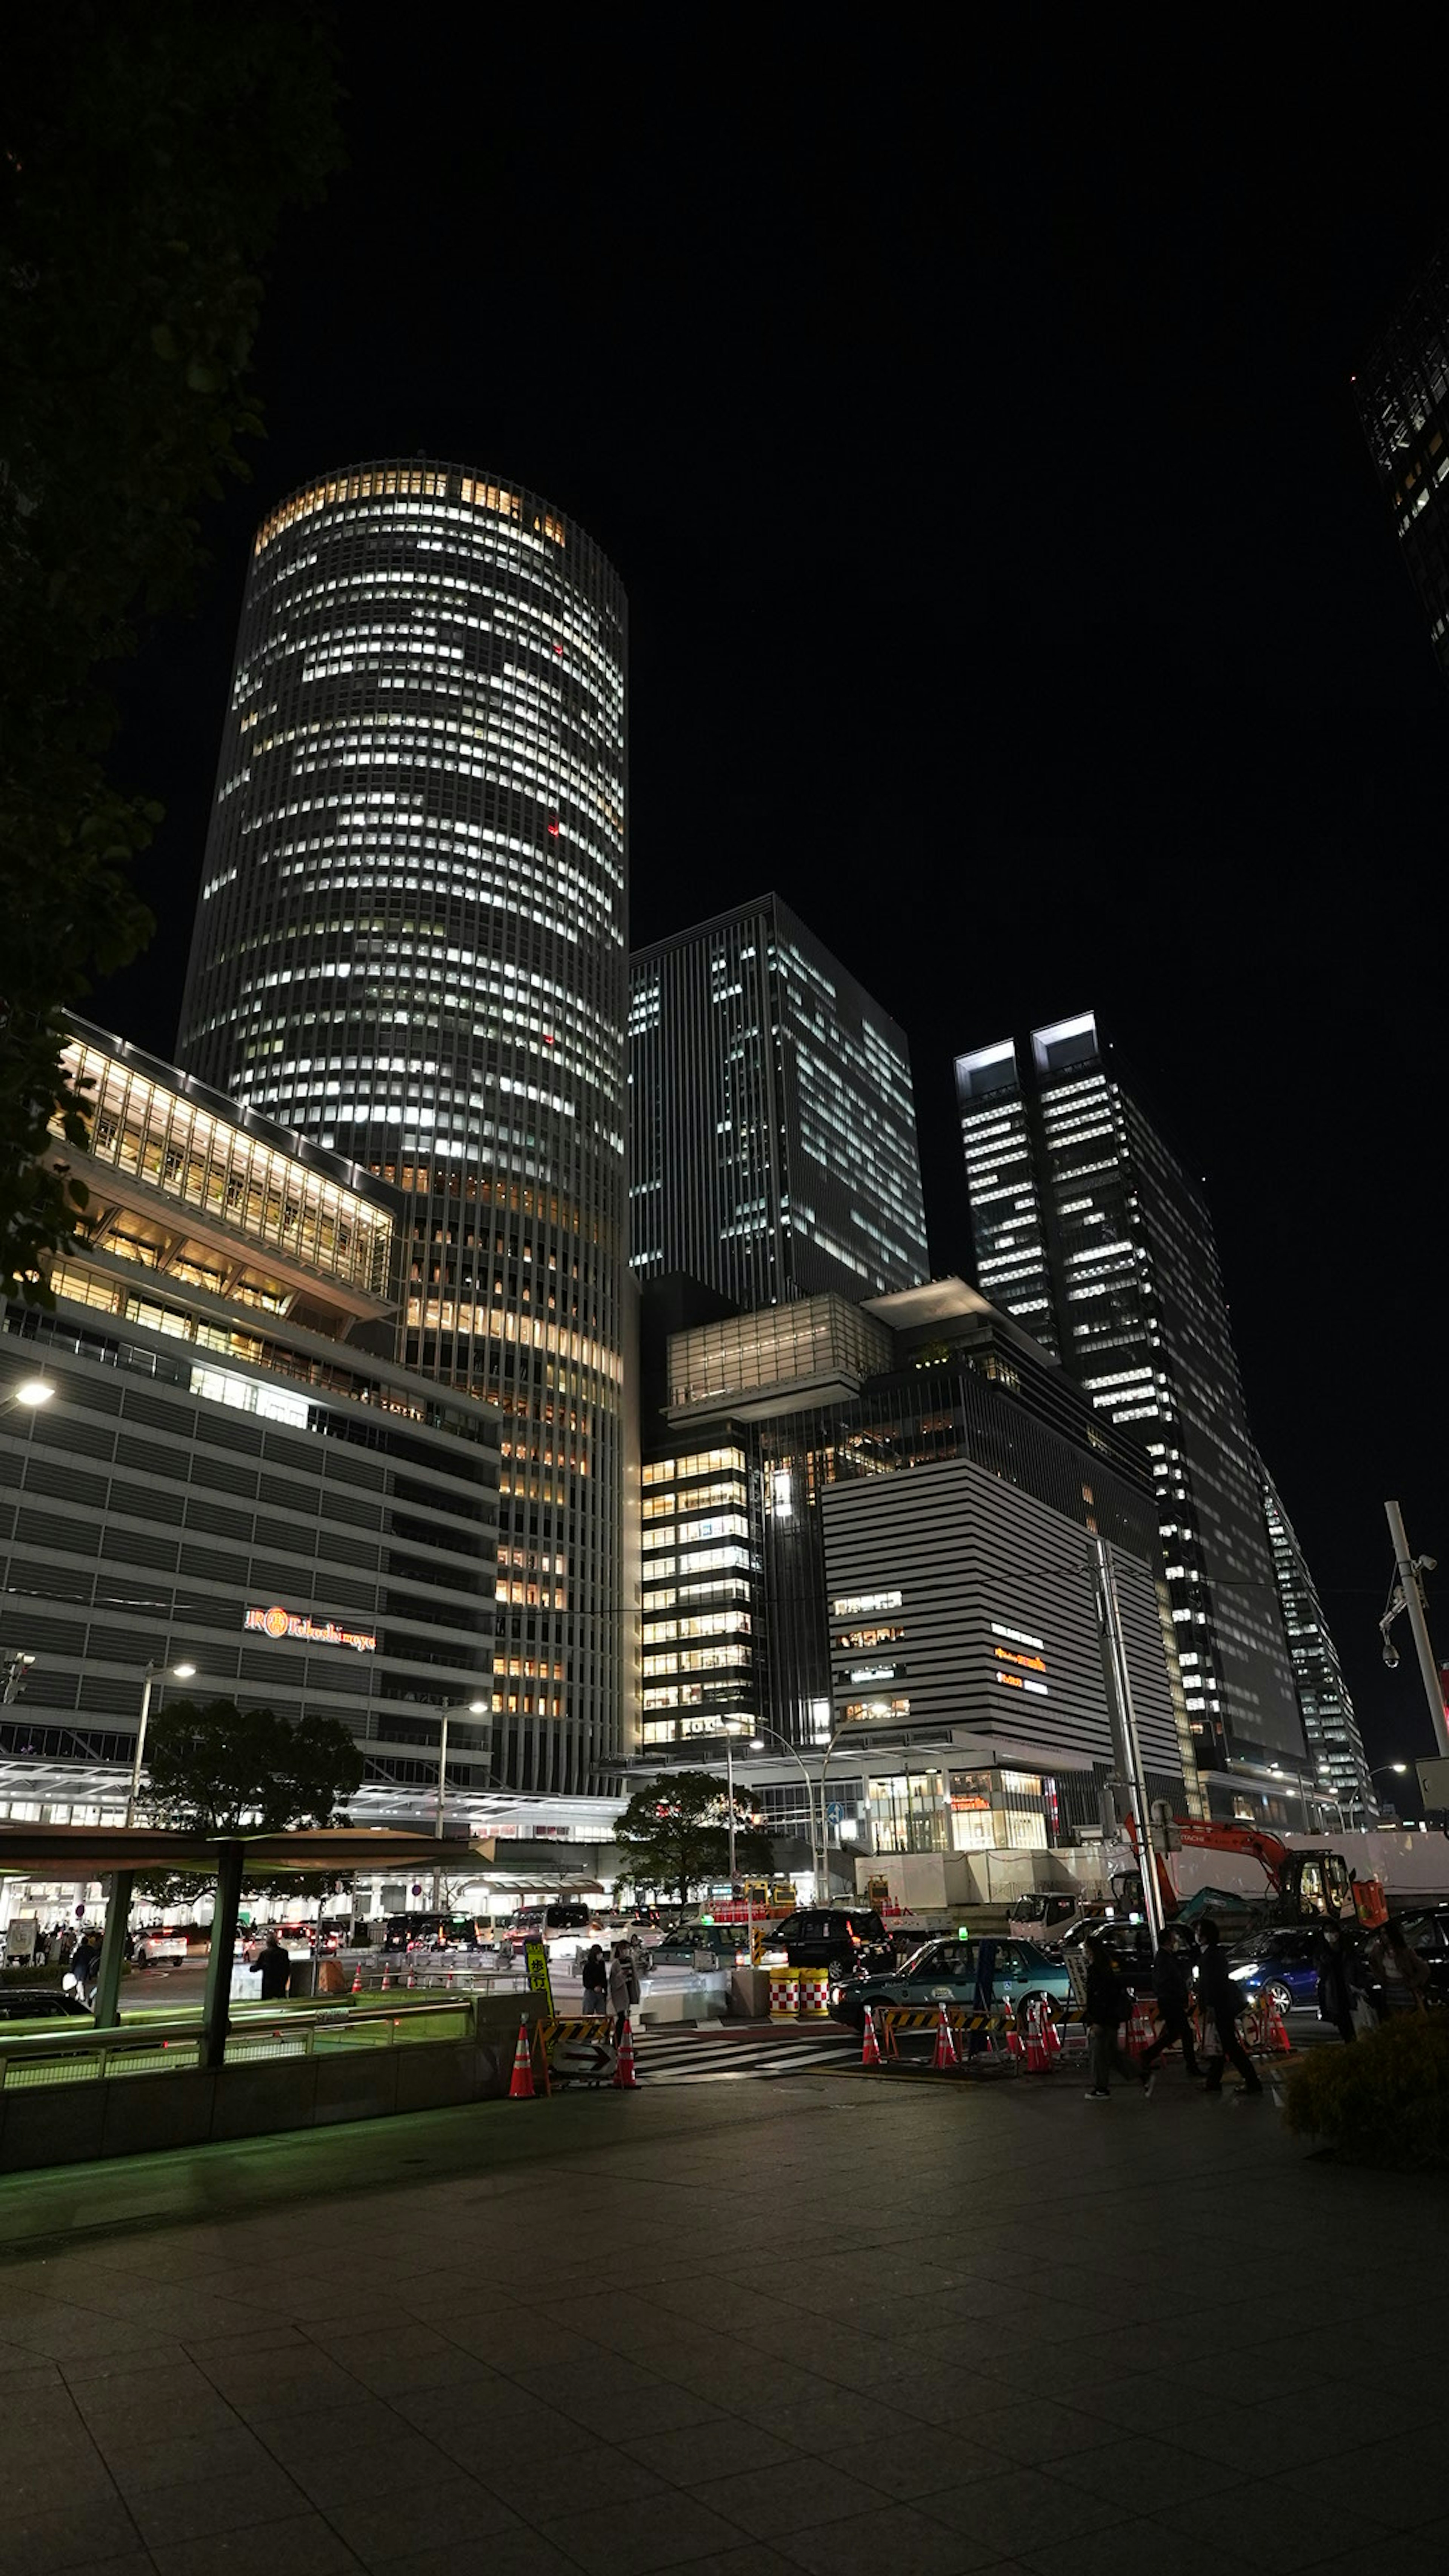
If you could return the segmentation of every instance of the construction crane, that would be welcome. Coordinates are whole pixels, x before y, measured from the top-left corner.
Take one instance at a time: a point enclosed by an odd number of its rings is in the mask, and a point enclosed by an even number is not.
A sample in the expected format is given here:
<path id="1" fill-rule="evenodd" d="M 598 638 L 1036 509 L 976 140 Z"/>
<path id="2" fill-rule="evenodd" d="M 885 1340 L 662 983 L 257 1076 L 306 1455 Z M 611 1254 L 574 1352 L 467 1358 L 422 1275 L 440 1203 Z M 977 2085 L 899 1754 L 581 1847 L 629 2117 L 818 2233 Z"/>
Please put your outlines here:
<path id="1" fill-rule="evenodd" d="M 1169 1831 L 1175 1847 L 1209 1849 L 1253 1859 L 1263 1868 L 1271 1901 L 1270 1919 L 1287 1925 L 1353 1918 L 1365 1929 L 1376 1929 L 1387 1920 L 1388 1906 L 1381 1880 L 1358 1877 L 1341 1854 L 1327 1846 L 1291 1848 L 1277 1836 L 1253 1825 L 1174 1818 Z M 1165 1922 L 1179 1913 L 1181 1901 L 1162 1854 L 1154 1849 L 1152 1857 Z M 1126 1833 L 1141 1867 L 1135 1817 L 1126 1819 Z"/>

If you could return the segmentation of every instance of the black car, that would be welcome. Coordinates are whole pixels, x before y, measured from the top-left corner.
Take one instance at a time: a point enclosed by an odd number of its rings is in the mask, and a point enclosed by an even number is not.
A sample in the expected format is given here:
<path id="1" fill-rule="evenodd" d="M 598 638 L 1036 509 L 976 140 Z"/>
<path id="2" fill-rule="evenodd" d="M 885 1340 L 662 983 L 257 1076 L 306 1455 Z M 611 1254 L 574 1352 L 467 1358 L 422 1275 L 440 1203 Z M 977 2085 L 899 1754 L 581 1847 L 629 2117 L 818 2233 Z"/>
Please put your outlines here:
<path id="1" fill-rule="evenodd" d="M 833 1980 L 844 1979 L 864 1966 L 875 1966 L 889 1959 L 890 1947 L 880 1913 L 867 1907 L 806 1907 L 784 1918 L 767 1938 L 766 1953 L 782 1950 L 791 1967 L 817 1967 L 826 1969 Z"/>
<path id="2" fill-rule="evenodd" d="M 66 1991 L 54 1985 L 44 1987 L 0 1986 L 0 2022 L 83 2016 L 86 2008 L 73 1990 Z"/>

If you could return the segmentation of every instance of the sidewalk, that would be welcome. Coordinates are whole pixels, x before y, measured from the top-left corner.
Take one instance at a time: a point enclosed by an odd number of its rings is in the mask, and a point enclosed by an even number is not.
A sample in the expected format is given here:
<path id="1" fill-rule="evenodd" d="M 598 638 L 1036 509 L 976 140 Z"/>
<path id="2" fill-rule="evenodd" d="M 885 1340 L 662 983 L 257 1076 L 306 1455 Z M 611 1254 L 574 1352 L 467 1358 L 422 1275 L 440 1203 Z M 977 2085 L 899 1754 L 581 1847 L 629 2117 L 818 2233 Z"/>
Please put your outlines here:
<path id="1" fill-rule="evenodd" d="M 1449 2252 L 1442 2188 L 1305 2160 L 1265 2104 L 1207 2103 L 1170 2073 L 1153 2097 L 1084 2104 L 1079 2087 L 883 2088 L 841 2077 L 492 2106 L 0 2184 L 0 2576 L 97 2569 L 114 2576 L 375 2571 L 375 2576 L 640 2576 L 678 2566 L 703 2576 L 1202 2576 L 1220 2568 L 1439 2576 L 1449 2528 L 1428 2392 L 1437 2385 Z"/>

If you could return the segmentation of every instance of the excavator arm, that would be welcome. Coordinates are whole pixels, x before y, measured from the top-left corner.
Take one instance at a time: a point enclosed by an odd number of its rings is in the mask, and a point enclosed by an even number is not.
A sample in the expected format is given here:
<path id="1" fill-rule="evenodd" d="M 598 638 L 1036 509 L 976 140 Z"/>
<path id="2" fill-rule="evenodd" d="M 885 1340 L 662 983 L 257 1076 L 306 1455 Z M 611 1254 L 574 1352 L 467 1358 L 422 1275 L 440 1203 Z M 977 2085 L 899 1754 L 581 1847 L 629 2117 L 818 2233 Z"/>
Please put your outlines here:
<path id="1" fill-rule="evenodd" d="M 1174 1818 L 1173 1829 L 1182 1846 L 1217 1850 L 1255 1858 L 1264 1870 L 1268 1885 L 1274 1895 L 1280 1893 L 1287 1848 L 1278 1837 L 1249 1825 L 1220 1823 L 1207 1820 Z M 1179 1899 L 1161 1855 L 1154 1848 L 1152 1856 L 1164 1919 L 1177 1915 Z M 1126 1818 L 1126 1834 L 1141 1866 L 1135 1817 Z"/>

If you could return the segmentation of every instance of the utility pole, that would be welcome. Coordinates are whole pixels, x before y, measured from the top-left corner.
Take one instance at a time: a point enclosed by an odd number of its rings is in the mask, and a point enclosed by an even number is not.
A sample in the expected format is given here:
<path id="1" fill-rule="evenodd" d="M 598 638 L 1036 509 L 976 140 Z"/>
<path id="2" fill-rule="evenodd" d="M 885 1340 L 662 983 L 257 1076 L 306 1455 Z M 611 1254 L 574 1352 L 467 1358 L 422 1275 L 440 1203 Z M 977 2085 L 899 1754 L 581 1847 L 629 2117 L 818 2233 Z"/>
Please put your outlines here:
<path id="1" fill-rule="evenodd" d="M 1384 1505 L 1395 1558 L 1396 1593 L 1381 1625 L 1384 1636 L 1386 1662 L 1398 1661 L 1388 1638 L 1388 1628 L 1400 1605 L 1407 1610 L 1424 1687 L 1429 1704 L 1436 1748 L 1441 1757 L 1449 1758 L 1449 1727 L 1446 1723 L 1443 1690 L 1430 1639 L 1420 1578 L 1421 1569 L 1432 1570 L 1434 1559 L 1411 1557 L 1400 1505 L 1392 1500 Z"/>
<path id="2" fill-rule="evenodd" d="M 1136 1828 L 1143 1909 L 1154 1955 L 1161 1943 L 1161 1909 L 1150 1808 L 1137 1728 L 1113 1561 L 1107 1541 L 1096 1535 L 1093 1542 L 1096 1561 L 1095 1590 L 1117 1723 L 1115 1731 L 1124 1760 Z"/>

